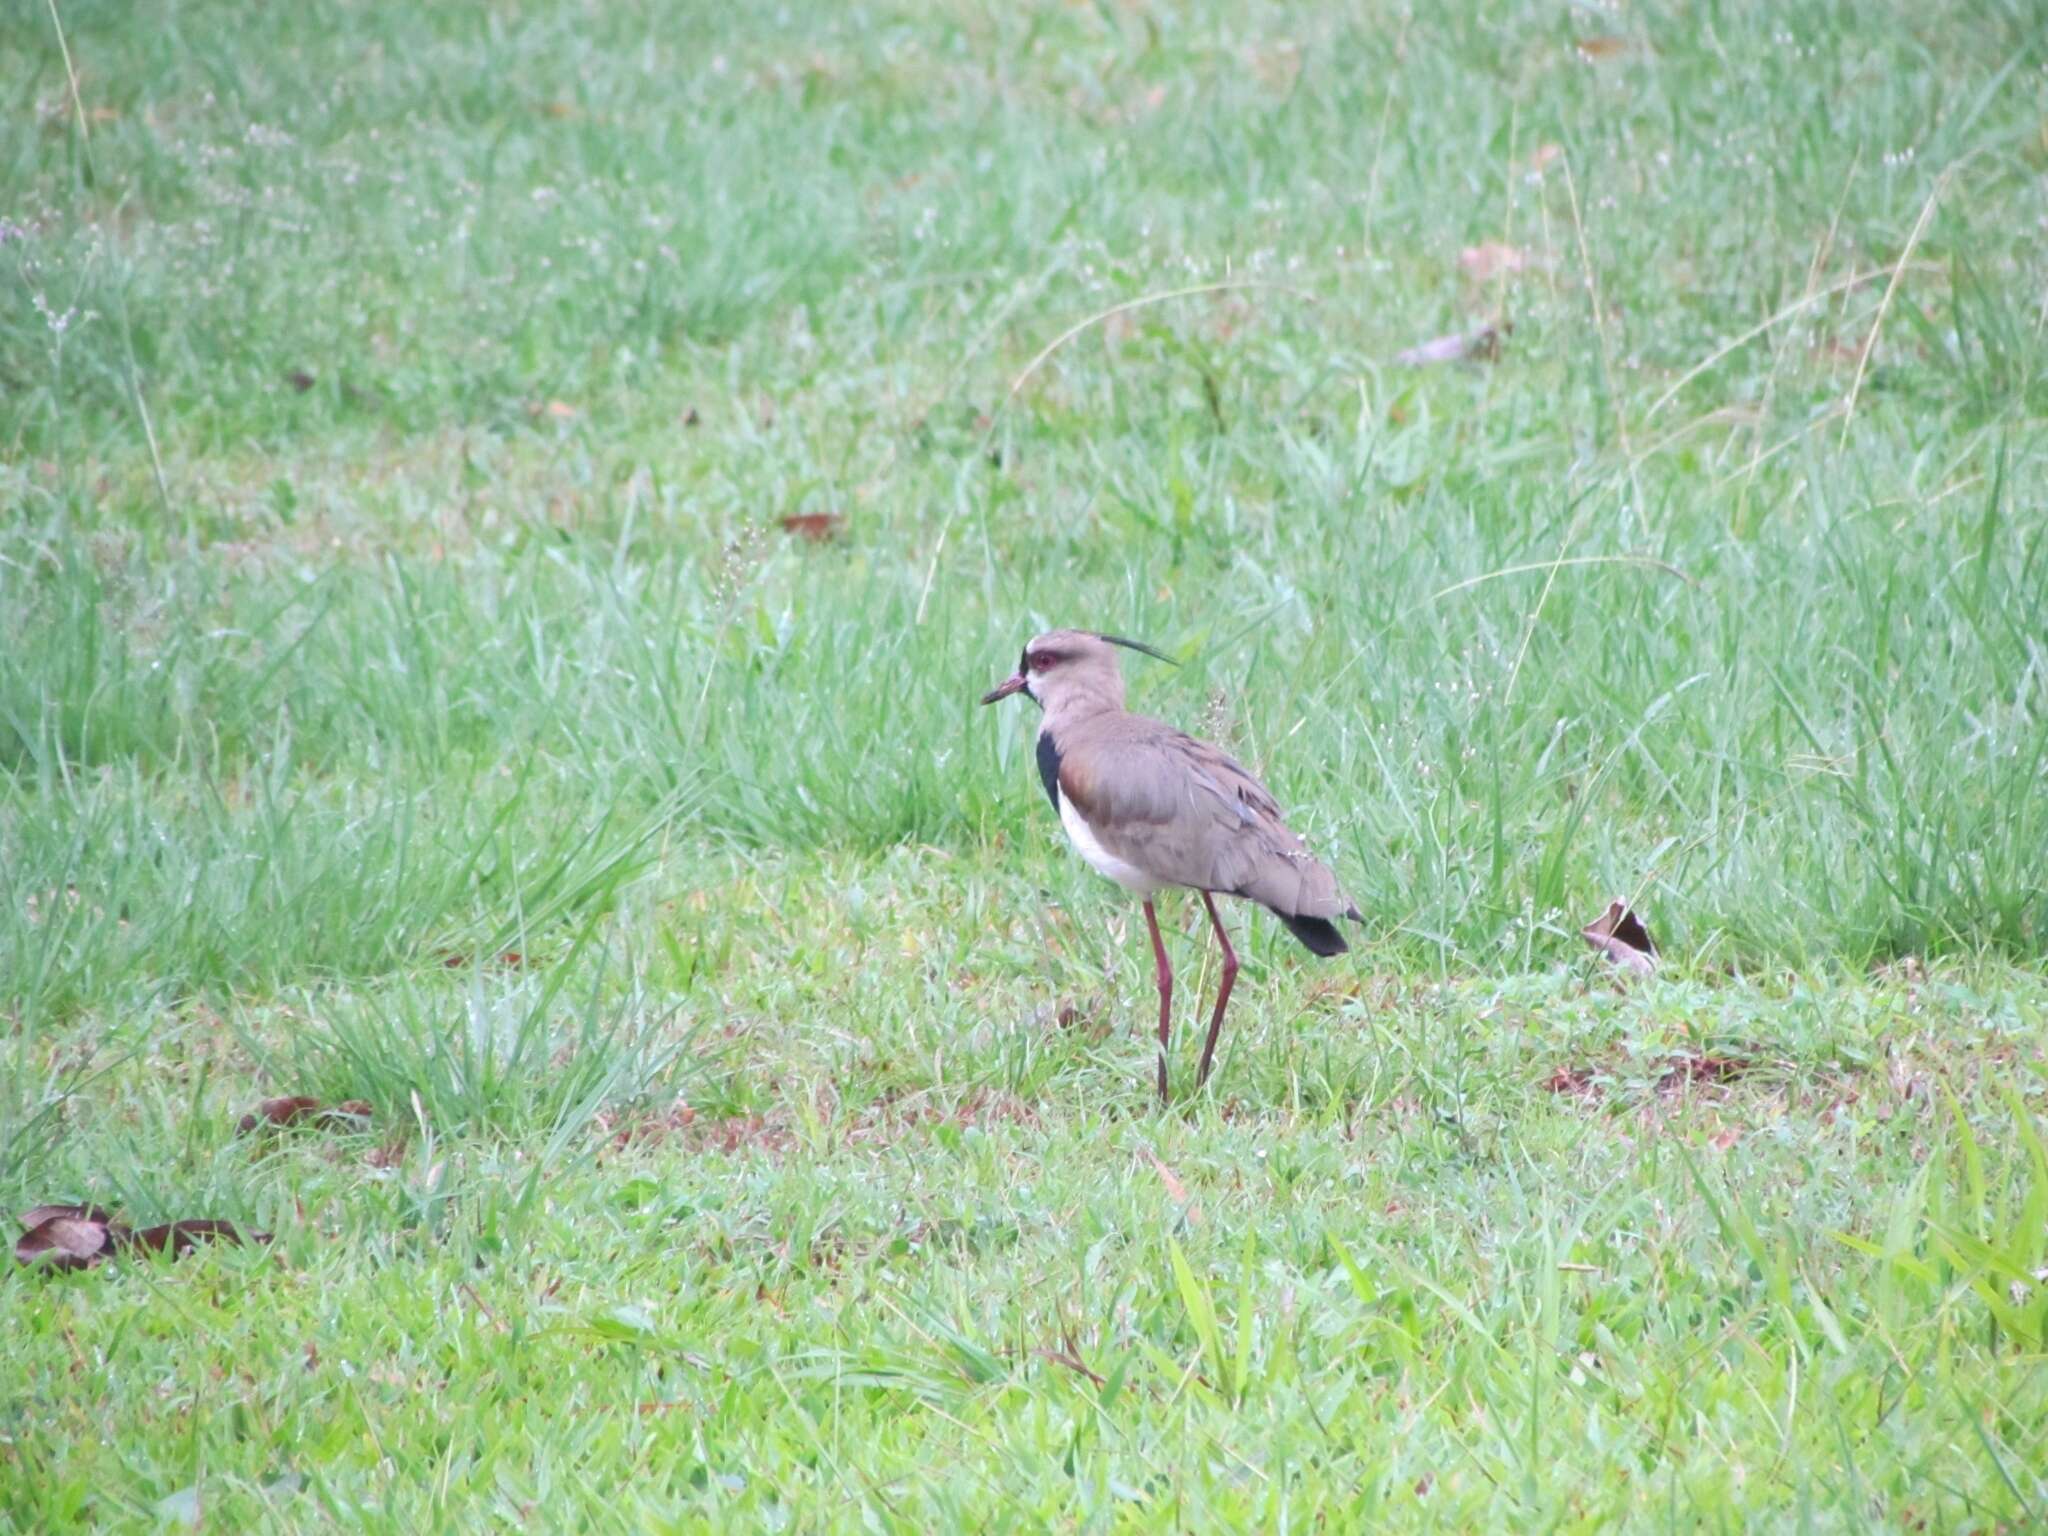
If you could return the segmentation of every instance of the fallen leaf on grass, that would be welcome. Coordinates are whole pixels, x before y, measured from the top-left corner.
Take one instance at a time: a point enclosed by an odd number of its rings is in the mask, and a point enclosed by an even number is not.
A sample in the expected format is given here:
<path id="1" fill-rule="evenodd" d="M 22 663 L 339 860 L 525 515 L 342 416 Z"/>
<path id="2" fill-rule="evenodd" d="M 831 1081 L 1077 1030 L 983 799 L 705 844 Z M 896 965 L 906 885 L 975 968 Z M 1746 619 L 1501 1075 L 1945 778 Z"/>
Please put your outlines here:
<path id="1" fill-rule="evenodd" d="M 1626 39 L 1610 35 L 1595 35 L 1575 40 L 1575 49 L 1583 59 L 1594 61 L 1618 57 L 1627 50 Z"/>
<path id="2" fill-rule="evenodd" d="M 1170 1198 L 1185 1205 L 1189 1200 L 1188 1192 L 1176 1173 L 1155 1154 L 1148 1150 L 1147 1154 Z"/>
<path id="3" fill-rule="evenodd" d="M 1616 898 L 1602 916 L 1580 930 L 1585 941 L 1616 965 L 1637 975 L 1646 977 L 1654 973 L 1657 961 L 1657 947 L 1639 918 L 1623 901 Z"/>
<path id="4" fill-rule="evenodd" d="M 201 1218 L 174 1221 L 136 1231 L 111 1218 L 103 1208 L 84 1206 L 44 1205 L 23 1214 L 22 1223 L 28 1229 L 14 1247 L 16 1259 L 22 1265 L 51 1272 L 72 1271 L 94 1267 L 116 1253 L 140 1249 L 155 1252 L 167 1249 L 177 1258 L 204 1240 L 268 1243 L 272 1240 L 268 1232 L 244 1231 L 228 1221 Z"/>
<path id="5" fill-rule="evenodd" d="M 52 1219 L 63 1218 L 73 1218 L 105 1224 L 110 1223 L 112 1219 L 109 1213 L 102 1207 L 72 1204 L 48 1204 L 35 1207 L 21 1214 L 19 1221 L 24 1228 L 32 1228 Z"/>
<path id="6" fill-rule="evenodd" d="M 1718 1132 L 1710 1138 L 1711 1145 L 1717 1150 L 1725 1152 L 1733 1148 L 1741 1138 L 1740 1129 L 1729 1127 Z"/>
<path id="7" fill-rule="evenodd" d="M 330 1107 L 318 1098 L 302 1095 L 266 1099 L 252 1112 L 243 1116 L 237 1126 L 238 1133 L 246 1135 L 267 1127 L 284 1127 L 309 1122 L 320 1126 L 346 1130 L 365 1128 L 372 1115 L 371 1106 L 364 1101 L 352 1100 Z"/>
<path id="8" fill-rule="evenodd" d="M 1191 1226 L 1201 1222 L 1201 1209 L 1198 1203 L 1194 1202 L 1185 1186 L 1176 1173 L 1154 1152 L 1147 1148 L 1146 1155 L 1154 1167 L 1169 1198 L 1182 1207 L 1186 1219 Z"/>
<path id="9" fill-rule="evenodd" d="M 83 1208 L 58 1208 L 38 1208 L 30 1217 L 49 1209 L 78 1210 L 82 1213 L 49 1215 L 29 1227 L 15 1245 L 17 1263 L 54 1272 L 81 1270 L 102 1262 L 112 1249 L 115 1229 L 100 1211 L 83 1214 Z"/>
<path id="10" fill-rule="evenodd" d="M 836 537 L 843 528 L 844 518 L 838 513 L 813 513 L 784 514 L 778 521 L 784 531 L 813 542 L 826 542 Z"/>
<path id="11" fill-rule="evenodd" d="M 122 1248 L 133 1246 L 153 1252 L 169 1250 L 173 1257 L 183 1256 L 203 1241 L 217 1240 L 237 1244 L 249 1243 L 268 1244 L 273 1240 L 270 1233 L 252 1230 L 245 1232 L 230 1221 L 202 1218 L 190 1218 L 160 1224 L 134 1232 L 130 1238 L 124 1231 L 117 1241 Z"/>
<path id="12" fill-rule="evenodd" d="M 1492 362 L 1500 357 L 1502 335 L 1511 328 L 1504 323 L 1498 326 L 1489 325 L 1470 332 L 1449 334 L 1426 341 L 1397 353 L 1394 361 L 1403 365 L 1418 366 L 1467 360 Z"/>
<path id="13" fill-rule="evenodd" d="M 323 1102 L 315 1097 L 299 1095 L 272 1098 L 262 1101 L 254 1111 L 242 1117 L 237 1128 L 239 1134 L 250 1134 L 263 1125 L 287 1126 L 321 1108 Z"/>
<path id="14" fill-rule="evenodd" d="M 1497 276 L 1522 272 L 1538 265 L 1535 256 L 1527 249 L 1498 242 L 1485 242 L 1461 250 L 1458 259 L 1459 268 L 1470 279 L 1481 283 Z"/>

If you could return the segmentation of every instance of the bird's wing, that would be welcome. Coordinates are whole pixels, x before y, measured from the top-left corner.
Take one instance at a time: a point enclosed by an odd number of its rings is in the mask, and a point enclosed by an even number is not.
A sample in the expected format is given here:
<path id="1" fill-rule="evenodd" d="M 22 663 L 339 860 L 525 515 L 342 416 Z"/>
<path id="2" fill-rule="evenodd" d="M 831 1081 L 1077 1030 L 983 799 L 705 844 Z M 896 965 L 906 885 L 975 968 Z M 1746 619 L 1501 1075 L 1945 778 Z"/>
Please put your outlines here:
<path id="1" fill-rule="evenodd" d="M 1165 882 L 1254 898 L 1286 916 L 1337 917 L 1356 913 L 1334 878 L 1284 823 L 1279 807 L 1262 784 L 1223 750 L 1147 717 L 1124 715 L 1064 732 L 1057 758 L 1057 784 L 1107 850 Z"/>

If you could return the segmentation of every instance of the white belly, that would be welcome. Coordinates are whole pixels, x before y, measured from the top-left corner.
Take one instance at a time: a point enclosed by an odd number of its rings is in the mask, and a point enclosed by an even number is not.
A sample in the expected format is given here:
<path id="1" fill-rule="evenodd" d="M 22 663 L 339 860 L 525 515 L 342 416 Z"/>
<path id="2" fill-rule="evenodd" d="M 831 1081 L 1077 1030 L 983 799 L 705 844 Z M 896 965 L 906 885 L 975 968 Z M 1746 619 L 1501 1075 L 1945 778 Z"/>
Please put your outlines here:
<path id="1" fill-rule="evenodd" d="M 1148 896 L 1165 884 L 1106 850 L 1070 800 L 1062 793 L 1059 797 L 1059 810 L 1061 821 L 1075 849 L 1095 871 L 1138 895 Z"/>

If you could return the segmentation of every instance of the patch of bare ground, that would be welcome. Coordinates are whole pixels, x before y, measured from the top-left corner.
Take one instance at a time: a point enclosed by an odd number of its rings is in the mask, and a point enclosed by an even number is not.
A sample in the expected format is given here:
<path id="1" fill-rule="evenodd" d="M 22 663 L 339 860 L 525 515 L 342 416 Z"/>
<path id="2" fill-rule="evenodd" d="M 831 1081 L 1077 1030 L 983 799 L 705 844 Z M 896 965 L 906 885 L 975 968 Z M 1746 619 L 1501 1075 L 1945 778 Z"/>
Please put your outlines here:
<path id="1" fill-rule="evenodd" d="M 788 1114 L 779 1108 L 768 1112 L 713 1116 L 700 1114 L 694 1107 L 681 1101 L 663 1112 L 607 1111 L 598 1115 L 598 1128 L 617 1148 L 652 1147 L 674 1144 L 691 1154 L 713 1152 L 730 1157 L 754 1149 L 779 1157 L 796 1139 Z"/>
<path id="2" fill-rule="evenodd" d="M 1034 1128 L 1039 1122 L 1036 1112 L 1023 1101 L 1007 1091 L 979 1088 L 952 1104 L 936 1103 L 929 1091 L 909 1093 L 885 1092 L 855 1115 L 843 1138 L 848 1145 L 889 1145 L 920 1128 L 951 1125 L 962 1130 L 1004 1123 Z"/>
<path id="3" fill-rule="evenodd" d="M 1654 1085 L 1655 1096 L 1664 1101 L 1718 1099 L 1760 1064 L 1754 1056 L 1689 1050 L 1667 1057 Z M 1625 1081 L 1628 1075 L 1625 1062 L 1558 1063 L 1540 1082 L 1541 1088 L 1551 1094 L 1591 1105 L 1603 1101 L 1612 1087 Z"/>
<path id="4" fill-rule="evenodd" d="M 1753 1070 L 1757 1063 L 1752 1057 L 1702 1052 L 1685 1052 L 1671 1058 L 1657 1085 L 1658 1093 L 1665 1097 L 1720 1097 L 1720 1092 Z"/>
<path id="5" fill-rule="evenodd" d="M 1865 1065 L 1800 1063 L 1754 1051 L 1687 1051 L 1664 1057 L 1655 1080 L 1645 1085 L 1641 1070 L 1616 1057 L 1555 1064 L 1537 1082 L 1544 1092 L 1591 1107 L 1610 1098 L 1639 1105 L 1647 1117 L 1680 1105 L 1718 1105 L 1752 1101 L 1761 1114 L 1808 1114 L 1825 1128 L 1847 1115 L 1881 1122 L 1924 1115 L 1937 1100 L 1937 1085 L 1945 1084 L 1959 1094 L 1973 1091 L 1987 1072 L 2010 1071 L 2026 1054 L 2010 1041 L 1981 1042 L 1966 1050 L 1951 1042 L 1915 1037 L 1888 1042 L 1882 1057 Z"/>

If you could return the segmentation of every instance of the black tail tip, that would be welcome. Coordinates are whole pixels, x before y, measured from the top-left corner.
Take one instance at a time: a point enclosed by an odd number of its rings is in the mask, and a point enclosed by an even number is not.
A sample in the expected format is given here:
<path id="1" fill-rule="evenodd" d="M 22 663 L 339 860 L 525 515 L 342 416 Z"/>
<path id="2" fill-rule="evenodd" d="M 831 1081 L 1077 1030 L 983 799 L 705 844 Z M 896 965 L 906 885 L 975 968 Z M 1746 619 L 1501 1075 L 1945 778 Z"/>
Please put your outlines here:
<path id="1" fill-rule="evenodd" d="M 1317 917 L 1288 915 L 1275 910 L 1275 914 L 1307 949 L 1319 957 L 1330 957 L 1348 952 L 1349 947 L 1342 935 L 1331 921 Z"/>

